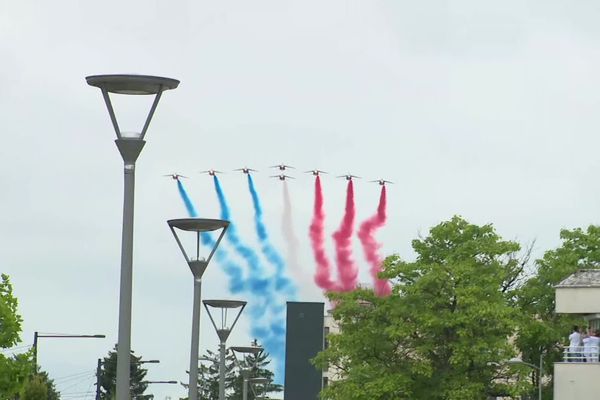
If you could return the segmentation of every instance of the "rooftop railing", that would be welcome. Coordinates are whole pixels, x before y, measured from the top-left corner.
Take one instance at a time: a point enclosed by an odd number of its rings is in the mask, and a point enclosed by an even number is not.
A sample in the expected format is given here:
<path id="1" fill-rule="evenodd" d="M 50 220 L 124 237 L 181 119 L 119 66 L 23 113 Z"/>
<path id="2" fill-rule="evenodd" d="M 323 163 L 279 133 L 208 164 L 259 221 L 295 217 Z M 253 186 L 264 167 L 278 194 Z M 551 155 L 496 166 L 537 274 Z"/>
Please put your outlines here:
<path id="1" fill-rule="evenodd" d="M 574 347 L 568 346 L 563 349 L 563 362 L 592 363 L 596 363 L 600 362 L 599 358 L 600 352 L 600 348 L 597 346 L 578 346 Z"/>

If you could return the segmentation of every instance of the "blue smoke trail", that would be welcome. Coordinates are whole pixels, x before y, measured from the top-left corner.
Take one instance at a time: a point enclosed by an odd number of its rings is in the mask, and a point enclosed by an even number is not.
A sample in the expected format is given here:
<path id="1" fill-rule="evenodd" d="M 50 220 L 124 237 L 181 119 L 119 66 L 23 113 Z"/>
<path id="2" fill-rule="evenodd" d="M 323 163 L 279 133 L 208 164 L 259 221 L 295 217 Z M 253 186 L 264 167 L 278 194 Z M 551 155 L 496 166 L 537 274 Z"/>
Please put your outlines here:
<path id="1" fill-rule="evenodd" d="M 247 285 L 246 289 L 263 300 L 260 304 L 256 304 L 252 307 L 248 307 L 255 318 L 263 316 L 267 306 L 269 298 L 269 293 L 273 290 L 270 286 L 270 280 L 262 278 L 264 274 L 264 269 L 258 256 L 253 249 L 243 243 L 238 233 L 236 224 L 232 220 L 230 209 L 218 177 L 215 175 L 213 178 L 214 184 L 221 210 L 221 219 L 231 221 L 225 237 L 227 240 L 247 263 L 250 269 L 247 280 Z"/>
<path id="2" fill-rule="evenodd" d="M 266 279 L 263 277 L 265 272 L 259 257 L 253 249 L 243 243 L 238 233 L 236 224 L 232 220 L 230 209 L 223 189 L 217 176 L 213 177 L 214 184 L 221 210 L 221 219 L 231 221 L 226 235 L 226 239 L 246 262 L 249 266 L 249 270 L 244 288 L 251 294 L 252 298 L 248 305 L 248 311 L 251 316 L 250 322 L 251 326 L 251 334 L 261 342 L 269 352 L 276 348 L 271 345 L 273 338 L 272 332 L 267 321 L 273 297 L 274 288 L 271 279 Z"/>
<path id="3" fill-rule="evenodd" d="M 270 326 L 272 337 L 264 344 L 275 360 L 275 382 L 282 383 L 284 378 L 285 344 L 285 307 L 286 301 L 296 299 L 296 286 L 285 276 L 286 265 L 284 260 L 271 243 L 263 219 L 263 213 L 262 206 L 251 175 L 248 173 L 248 185 L 252 198 L 255 214 L 255 228 L 261 245 L 261 249 L 264 255 L 267 259 L 275 268 L 275 287 L 278 295 L 270 302 L 272 315 Z"/>
<path id="4" fill-rule="evenodd" d="M 193 204 L 185 188 L 182 183 L 178 180 L 177 181 L 177 185 L 179 192 L 180 195 L 182 199 L 190 217 L 194 218 L 198 217 L 198 213 Z"/>
<path id="5" fill-rule="evenodd" d="M 248 181 L 249 189 L 251 193 L 255 212 L 255 225 L 257 234 L 262 247 L 262 252 L 270 263 L 276 267 L 276 291 L 282 291 L 287 295 L 295 298 L 296 294 L 296 289 L 292 282 L 287 278 L 285 273 L 286 269 L 286 264 L 283 258 L 270 242 L 265 224 L 263 220 L 263 212 L 261 203 L 252 178 L 250 174 L 248 174 Z"/>
<path id="6" fill-rule="evenodd" d="M 238 293 L 243 289 L 242 270 L 236 263 L 230 260 L 227 253 L 223 248 L 219 248 L 215 254 L 216 261 L 223 266 L 225 273 L 229 276 L 230 280 L 229 290 L 233 293 Z M 197 218 L 199 215 L 190 198 L 185 188 L 181 182 L 177 180 L 178 191 L 191 218 Z M 213 248 L 216 242 L 208 232 L 201 232 L 201 240 L 203 244 L 212 248 Z"/>

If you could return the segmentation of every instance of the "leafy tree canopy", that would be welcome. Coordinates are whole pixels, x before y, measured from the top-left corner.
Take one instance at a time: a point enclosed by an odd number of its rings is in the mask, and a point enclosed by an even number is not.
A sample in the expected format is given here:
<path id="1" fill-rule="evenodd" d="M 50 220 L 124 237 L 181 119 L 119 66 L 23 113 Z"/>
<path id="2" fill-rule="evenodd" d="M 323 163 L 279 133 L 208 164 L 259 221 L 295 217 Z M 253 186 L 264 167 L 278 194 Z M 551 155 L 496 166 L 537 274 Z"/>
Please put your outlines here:
<path id="1" fill-rule="evenodd" d="M 509 359 L 516 354 L 509 339 L 517 324 L 518 314 L 508 301 L 524 265 L 518 257 L 520 246 L 515 242 L 502 240 L 491 225 L 476 226 L 459 217 L 455 217 L 432 228 L 427 237 L 412 241 L 417 261 L 407 262 L 394 255 L 385 260 L 382 276 L 395 282 L 393 295 L 383 298 L 375 297 L 371 291 L 359 290 L 355 292 L 329 295 L 336 305 L 334 316 L 339 323 L 342 334 L 330 336 L 328 349 L 318 355 L 315 362 L 322 367 L 331 366 L 340 373 L 322 393 L 322 399 L 339 400 L 378 399 L 479 400 L 487 396 L 512 393 L 524 389 L 518 385 L 507 385 L 502 381 L 498 361 Z"/>

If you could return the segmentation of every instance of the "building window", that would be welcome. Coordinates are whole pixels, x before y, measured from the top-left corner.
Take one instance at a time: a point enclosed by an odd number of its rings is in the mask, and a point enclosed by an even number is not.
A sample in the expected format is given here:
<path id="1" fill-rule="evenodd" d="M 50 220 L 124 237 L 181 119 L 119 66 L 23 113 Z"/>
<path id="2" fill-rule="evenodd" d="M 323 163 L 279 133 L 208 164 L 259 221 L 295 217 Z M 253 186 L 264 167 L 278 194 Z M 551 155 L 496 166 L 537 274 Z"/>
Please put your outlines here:
<path id="1" fill-rule="evenodd" d="M 328 377 L 323 377 L 322 387 L 325 388 L 328 386 Z"/>

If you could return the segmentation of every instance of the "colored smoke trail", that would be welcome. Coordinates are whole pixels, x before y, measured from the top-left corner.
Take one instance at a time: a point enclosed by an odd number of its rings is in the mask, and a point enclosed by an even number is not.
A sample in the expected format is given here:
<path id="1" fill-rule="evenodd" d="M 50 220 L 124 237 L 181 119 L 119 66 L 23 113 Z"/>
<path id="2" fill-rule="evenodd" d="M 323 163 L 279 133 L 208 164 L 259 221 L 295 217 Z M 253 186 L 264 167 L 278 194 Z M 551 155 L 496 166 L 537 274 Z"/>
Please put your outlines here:
<path id="1" fill-rule="evenodd" d="M 225 238 L 234 248 L 237 253 L 245 260 L 248 265 L 250 270 L 248 274 L 247 284 L 245 288 L 255 295 L 266 300 L 249 308 L 255 319 L 264 314 L 266 306 L 268 294 L 271 290 L 269 287 L 270 281 L 262 278 L 264 271 L 259 258 L 253 249 L 243 243 L 238 233 L 236 225 L 232 220 L 231 213 L 226 197 L 219 180 L 217 176 L 213 176 L 213 180 L 215 189 L 219 202 L 221 210 L 220 218 L 224 220 L 231 221 L 227 232 Z M 241 280 L 241 269 L 240 272 L 240 286 L 244 286 Z"/>
<path id="2" fill-rule="evenodd" d="M 241 275 L 242 271 L 241 267 L 237 265 L 234 261 L 230 260 L 226 251 L 221 246 L 216 252 L 214 256 L 217 262 L 222 265 L 225 272 L 230 278 L 229 290 L 233 293 L 239 293 L 243 288 L 243 283 Z M 197 218 L 199 215 L 191 200 L 187 191 L 181 181 L 177 180 L 178 190 L 190 217 Z M 215 246 L 216 242 L 208 232 L 201 232 L 201 242 L 212 249 Z"/>
<path id="3" fill-rule="evenodd" d="M 228 203 L 225 194 L 218 177 L 214 175 L 213 180 L 215 189 L 221 209 L 221 219 L 230 220 L 230 226 L 226 235 L 226 239 L 240 256 L 244 259 L 249 269 L 245 283 L 244 289 L 251 294 L 252 298 L 248 305 L 248 310 L 251 316 L 250 321 L 250 328 L 252 336 L 257 338 L 274 359 L 276 364 L 285 359 L 281 351 L 280 343 L 284 343 L 285 333 L 281 336 L 280 332 L 281 326 L 285 326 L 285 321 L 281 322 L 281 310 L 275 307 L 274 299 L 276 298 L 274 280 L 264 276 L 265 270 L 258 255 L 252 248 L 244 244 L 238 233 L 236 225 L 233 221 Z M 283 374 L 279 374 L 279 379 L 283 379 Z M 285 343 L 282 348 L 285 349 Z"/>
<path id="4" fill-rule="evenodd" d="M 177 179 L 177 185 L 180 196 L 181 197 L 184 204 L 189 215 L 189 216 L 194 218 L 198 217 L 198 213 L 193 204 L 185 188 L 179 179 L 178 181 Z"/>
<path id="5" fill-rule="evenodd" d="M 270 242 L 266 227 L 263 220 L 263 213 L 262 206 L 251 175 L 248 173 L 248 187 L 251 194 L 255 213 L 255 227 L 261 246 L 261 250 L 266 258 L 275 268 L 275 285 L 276 295 L 269 304 L 271 308 L 270 330 L 272 335 L 269 339 L 263 342 L 265 347 L 275 361 L 275 382 L 279 383 L 283 383 L 285 364 L 285 322 L 286 301 L 295 299 L 296 295 L 296 287 L 285 275 L 286 266 L 284 260 Z"/>
<path id="6" fill-rule="evenodd" d="M 359 237 L 367 260 L 371 266 L 370 272 L 373 278 L 375 293 L 379 296 L 386 296 L 391 294 L 392 289 L 389 281 L 383 279 L 379 279 L 378 275 L 382 268 L 383 260 L 378 251 L 381 246 L 374 237 L 377 230 L 385 225 L 387 217 L 386 213 L 387 203 L 386 186 L 382 185 L 379 203 L 376 214 L 362 223 L 358 232 Z"/>
<path id="7" fill-rule="evenodd" d="M 352 257 L 352 237 L 354 229 L 354 223 L 356 210 L 355 209 L 354 196 L 353 181 L 349 179 L 347 188 L 345 212 L 340 228 L 332 235 L 336 244 L 336 258 L 338 266 L 338 273 L 342 291 L 351 291 L 356 288 L 358 281 L 358 269 Z"/>
<path id="8" fill-rule="evenodd" d="M 255 226 L 258 237 L 261 244 L 261 250 L 266 258 L 276 269 L 275 277 L 276 281 L 276 291 L 280 292 L 282 291 L 286 294 L 292 297 L 295 297 L 296 291 L 295 287 L 292 283 L 286 276 L 286 266 L 285 262 L 279 253 L 271 243 L 263 219 L 263 212 L 260 198 L 257 192 L 251 175 L 248 173 L 248 185 L 252 197 L 255 214 Z M 287 299 L 292 300 L 292 298 Z"/>
<path id="9" fill-rule="evenodd" d="M 331 263 L 326 253 L 325 246 L 325 238 L 324 229 L 325 219 L 323 193 L 319 176 L 317 174 L 315 181 L 315 190 L 314 213 L 309 233 L 311 240 L 312 247 L 317 266 L 317 270 L 314 277 L 315 283 L 324 290 L 329 291 L 339 290 L 338 285 L 331 279 Z"/>
<path id="10" fill-rule="evenodd" d="M 299 241 L 295 233 L 293 224 L 291 199 L 288 184 L 284 179 L 283 184 L 283 195 L 284 205 L 282 217 L 282 233 L 288 248 L 288 263 L 290 266 L 290 272 L 296 282 L 301 282 L 305 280 L 304 276 L 302 273 L 299 258 Z"/>

